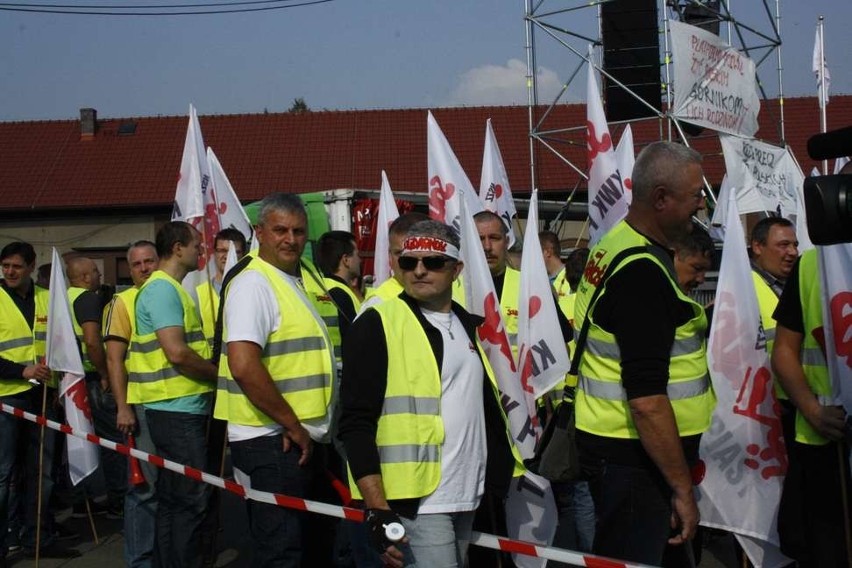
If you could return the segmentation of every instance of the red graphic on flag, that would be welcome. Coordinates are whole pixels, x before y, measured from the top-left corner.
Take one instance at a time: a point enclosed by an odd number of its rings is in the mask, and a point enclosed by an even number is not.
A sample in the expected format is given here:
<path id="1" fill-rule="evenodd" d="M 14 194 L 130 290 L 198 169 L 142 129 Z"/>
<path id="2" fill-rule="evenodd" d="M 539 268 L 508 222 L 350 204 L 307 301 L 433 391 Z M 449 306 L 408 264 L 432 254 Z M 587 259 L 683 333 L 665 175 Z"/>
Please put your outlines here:
<path id="1" fill-rule="evenodd" d="M 92 415 L 88 399 L 87 390 L 85 386 L 85 381 L 79 380 L 67 390 L 66 396 L 72 401 L 76 408 L 82 412 L 87 420 L 92 421 Z"/>
<path id="2" fill-rule="evenodd" d="M 588 138 L 589 160 L 590 164 L 589 169 L 591 169 L 591 165 L 599 153 L 604 153 L 610 151 L 612 148 L 612 140 L 609 133 L 604 133 L 599 141 L 597 137 L 594 123 L 587 120 Z"/>
<path id="3" fill-rule="evenodd" d="M 430 181 L 429 204 L 429 209 L 430 217 L 437 220 L 446 221 L 446 202 L 451 199 L 455 192 L 455 188 L 454 184 L 450 183 L 443 185 L 440 176 L 434 176 Z"/>
<path id="4" fill-rule="evenodd" d="M 760 367 L 752 376 L 752 368 L 748 367 L 740 391 L 733 410 L 735 414 L 749 418 L 769 427 L 766 436 L 766 446 L 762 447 L 754 442 L 746 447 L 746 451 L 751 457 L 745 459 L 744 464 L 751 469 L 760 470 L 761 476 L 765 479 L 778 476 L 782 476 L 786 473 L 788 462 L 780 417 L 780 407 L 773 391 L 771 372 L 765 367 Z M 771 400 L 771 415 L 760 414 L 760 409 L 765 406 L 768 396 Z"/>
<path id="5" fill-rule="evenodd" d="M 832 325 L 834 336 L 834 343 L 836 352 L 839 357 L 846 357 L 846 366 L 852 368 L 852 291 L 847 291 L 836 294 L 830 302 L 830 310 L 832 321 Z"/>
<path id="6" fill-rule="evenodd" d="M 497 302 L 494 293 L 489 293 L 485 300 L 484 310 L 485 312 L 485 321 L 478 329 L 478 333 L 481 341 L 498 346 L 500 351 L 510 364 L 512 371 L 516 371 L 508 338 L 503 328 Z"/>

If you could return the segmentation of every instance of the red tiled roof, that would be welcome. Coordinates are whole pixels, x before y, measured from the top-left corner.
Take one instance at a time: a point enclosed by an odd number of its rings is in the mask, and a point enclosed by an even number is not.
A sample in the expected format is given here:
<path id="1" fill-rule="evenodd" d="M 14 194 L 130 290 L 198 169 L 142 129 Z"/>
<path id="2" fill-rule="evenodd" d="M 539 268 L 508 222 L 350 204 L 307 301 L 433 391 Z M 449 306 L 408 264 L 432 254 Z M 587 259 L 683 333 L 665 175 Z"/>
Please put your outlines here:
<path id="1" fill-rule="evenodd" d="M 426 109 L 343 111 L 204 116 L 199 118 L 206 145 L 212 146 L 242 201 L 257 200 L 272 191 L 300 192 L 339 189 L 378 189 L 381 169 L 385 169 L 394 190 L 419 192 L 426 190 Z M 79 121 L 0 122 L 0 185 L 3 189 L 0 211 L 75 209 L 170 205 L 173 199 L 188 119 L 184 116 L 100 119 L 95 137 L 82 140 Z M 528 107 L 478 107 L 437 109 L 434 114 L 475 187 L 479 180 L 486 119 L 490 117 L 500 146 L 513 191 L 520 193 L 530 191 L 528 120 Z M 819 129 L 817 101 L 812 97 L 785 100 L 786 137 L 806 174 L 814 164 L 806 155 L 806 139 Z M 538 186 L 542 191 L 566 191 L 578 184 L 579 176 L 550 151 L 536 143 Z M 712 133 L 693 139 L 693 145 L 706 156 L 705 169 L 710 183 L 719 184 L 724 169 L 718 138 Z M 562 105 L 552 110 L 542 129 L 579 127 L 585 123 L 585 105 Z M 585 138 L 582 129 L 556 137 L 552 144 L 564 150 L 581 169 L 585 169 Z M 834 96 L 829 106 L 829 130 L 852 124 L 852 96 Z M 768 101 L 761 110 L 758 136 L 767 141 L 779 141 L 777 127 L 778 101 Z M 659 138 L 666 126 L 655 120 L 633 123 L 636 148 Z M 136 124 L 135 134 L 119 135 L 119 126 L 131 122 Z M 612 126 L 614 138 L 618 141 L 622 126 Z"/>

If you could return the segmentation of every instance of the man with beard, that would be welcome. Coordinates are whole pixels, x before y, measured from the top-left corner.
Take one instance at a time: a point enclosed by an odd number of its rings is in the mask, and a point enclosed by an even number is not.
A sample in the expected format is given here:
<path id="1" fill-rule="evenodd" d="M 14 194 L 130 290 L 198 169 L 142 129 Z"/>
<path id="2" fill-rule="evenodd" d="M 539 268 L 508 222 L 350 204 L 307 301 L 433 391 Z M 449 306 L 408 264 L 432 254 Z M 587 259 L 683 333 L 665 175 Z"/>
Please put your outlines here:
<path id="1" fill-rule="evenodd" d="M 576 407 L 577 442 L 584 474 L 590 479 L 598 522 L 593 551 L 600 555 L 659 565 L 667 542 L 680 545 L 694 536 L 699 518 L 688 464 L 697 460 L 700 436 L 709 426 L 715 398 L 707 374 L 704 339 L 707 322 L 703 308 L 681 292 L 676 279 L 671 250 L 673 242 L 692 229 L 691 217 L 703 208 L 701 155 L 679 143 L 659 142 L 647 146 L 637 158 L 633 173 L 633 200 L 626 218 L 605 235 L 592 251 L 577 294 L 575 323 L 581 327 L 589 318 L 587 340 L 580 360 Z"/>

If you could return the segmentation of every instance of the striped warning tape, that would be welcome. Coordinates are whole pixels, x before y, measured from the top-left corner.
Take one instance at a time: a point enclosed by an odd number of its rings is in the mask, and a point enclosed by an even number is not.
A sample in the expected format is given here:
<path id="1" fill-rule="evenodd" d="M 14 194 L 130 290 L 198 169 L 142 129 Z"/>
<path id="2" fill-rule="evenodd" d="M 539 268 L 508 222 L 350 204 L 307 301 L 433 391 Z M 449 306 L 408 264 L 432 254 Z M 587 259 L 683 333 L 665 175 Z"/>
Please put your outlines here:
<path id="1" fill-rule="evenodd" d="M 363 511 L 354 508 L 338 506 L 269 492 L 259 491 L 152 454 L 90 434 L 77 432 L 67 424 L 63 424 L 0 402 L 0 409 L 4 412 L 66 434 L 87 440 L 89 442 L 150 463 L 154 465 L 228 491 L 243 498 L 290 508 L 358 522 L 363 521 Z M 473 532 L 470 543 L 476 545 L 509 553 L 531 556 L 589 568 L 651 568 L 642 564 L 631 564 L 607 558 L 500 537 L 485 533 Z"/>

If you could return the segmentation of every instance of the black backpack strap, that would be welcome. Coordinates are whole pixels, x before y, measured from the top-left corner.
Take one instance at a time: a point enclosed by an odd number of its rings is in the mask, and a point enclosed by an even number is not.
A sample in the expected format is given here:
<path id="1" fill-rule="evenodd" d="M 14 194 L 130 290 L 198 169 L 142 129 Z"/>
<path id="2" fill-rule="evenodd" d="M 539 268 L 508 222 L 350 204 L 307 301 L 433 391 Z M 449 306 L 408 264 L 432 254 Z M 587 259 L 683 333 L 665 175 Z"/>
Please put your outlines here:
<path id="1" fill-rule="evenodd" d="M 222 350 L 223 325 L 223 316 L 225 303 L 225 299 L 230 282 L 250 264 L 252 257 L 247 255 L 238 261 L 225 275 L 222 282 L 219 306 L 214 329 L 214 335 L 211 361 L 218 367 L 218 365 Z"/>
<path id="2" fill-rule="evenodd" d="M 674 275 L 674 267 L 672 259 L 657 247 L 653 246 L 634 246 L 621 251 L 611 260 L 603 274 L 599 283 L 589 301 L 584 321 L 576 341 L 574 354 L 571 367 L 570 374 L 577 375 L 581 358 L 586 344 L 588 331 L 590 326 L 590 316 L 595 306 L 597 300 L 605 286 L 607 280 L 623 260 L 630 256 L 642 253 L 650 253 L 662 262 L 665 256 L 664 265 Z"/>
<path id="3" fill-rule="evenodd" d="M 324 279 L 315 273 L 308 265 L 303 262 L 300 262 L 301 269 L 305 272 L 307 272 L 311 278 L 323 291 L 336 308 L 339 316 L 343 317 L 348 324 L 353 324 L 349 317 L 341 308 L 338 303 L 331 294 L 328 288 L 325 286 Z"/>

